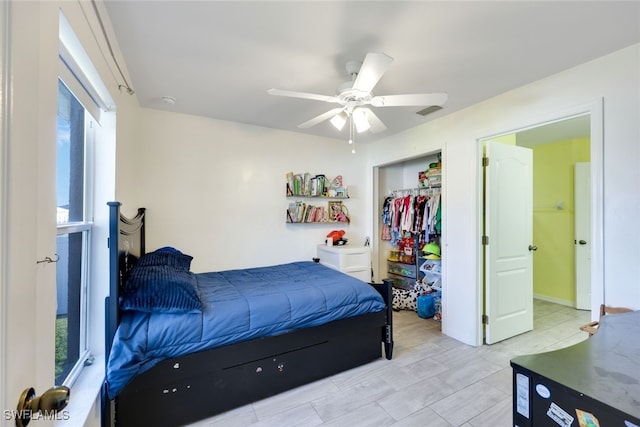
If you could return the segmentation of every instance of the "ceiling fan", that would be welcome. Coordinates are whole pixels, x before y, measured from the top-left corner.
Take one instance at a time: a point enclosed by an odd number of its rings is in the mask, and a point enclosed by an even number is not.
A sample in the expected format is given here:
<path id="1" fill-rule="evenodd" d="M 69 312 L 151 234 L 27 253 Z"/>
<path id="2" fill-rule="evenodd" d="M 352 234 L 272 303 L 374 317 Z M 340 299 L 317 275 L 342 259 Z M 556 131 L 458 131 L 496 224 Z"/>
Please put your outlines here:
<path id="1" fill-rule="evenodd" d="M 355 61 L 347 61 L 346 68 L 351 80 L 340 85 L 337 90 L 337 94 L 332 96 L 311 93 L 277 89 L 270 89 L 266 92 L 272 95 L 317 100 L 340 105 L 297 126 L 301 128 L 308 128 L 328 120 L 340 131 L 349 120 L 351 128 L 355 127 L 358 133 L 369 130 L 373 133 L 378 133 L 386 130 L 386 126 L 368 106 L 377 107 L 412 106 L 441 106 L 447 101 L 448 97 L 446 93 L 433 93 L 373 96 L 372 90 L 392 63 L 393 58 L 383 53 L 368 53 L 362 63 Z"/>

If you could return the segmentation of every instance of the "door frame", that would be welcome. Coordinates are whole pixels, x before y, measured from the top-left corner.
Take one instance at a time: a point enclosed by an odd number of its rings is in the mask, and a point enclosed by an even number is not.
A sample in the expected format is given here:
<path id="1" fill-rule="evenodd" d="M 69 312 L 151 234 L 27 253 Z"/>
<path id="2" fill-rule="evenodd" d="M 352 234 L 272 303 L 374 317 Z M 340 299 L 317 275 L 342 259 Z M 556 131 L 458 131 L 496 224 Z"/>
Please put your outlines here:
<path id="1" fill-rule="evenodd" d="M 585 203 L 584 198 L 589 197 L 590 201 L 590 188 L 585 185 L 591 181 L 590 174 L 590 162 L 575 162 L 574 167 L 574 238 L 573 253 L 575 261 L 574 285 L 576 297 L 575 308 L 580 310 L 591 309 L 591 303 L 590 299 L 591 289 L 591 278 L 583 275 L 582 271 L 587 269 L 578 268 L 579 262 L 585 254 L 585 251 L 580 249 L 583 245 L 577 241 L 587 238 L 586 252 L 591 258 L 591 237 L 587 234 L 592 230 L 586 229 L 585 225 L 591 223 L 590 212 Z M 588 222 L 584 221 L 586 215 L 589 215 Z M 589 288 L 584 287 L 585 283 L 589 285 Z M 589 188 L 589 194 L 585 194 L 587 189 Z M 581 191 L 577 191 L 578 187 Z M 584 265 L 583 261 L 580 265 Z"/>
<path id="2" fill-rule="evenodd" d="M 591 140 L 590 145 L 591 175 L 591 276 L 591 314 L 592 320 L 597 320 L 600 304 L 604 303 L 604 238 L 603 155 L 603 98 L 598 98 L 588 103 L 567 108 L 560 111 L 545 113 L 534 119 L 517 124 L 510 129 L 490 131 L 476 139 L 477 210 L 476 229 L 480 232 L 475 236 L 476 246 L 477 266 L 476 277 L 478 301 L 476 301 L 477 313 L 484 314 L 484 263 L 482 239 L 484 203 L 483 188 L 483 169 L 481 164 L 483 155 L 483 141 L 489 139 L 498 137 L 550 124 L 583 115 L 589 115 Z M 481 320 L 477 322 L 476 342 L 484 344 L 484 326 Z"/>
<path id="3" fill-rule="evenodd" d="M 4 93 L 0 105 L 0 354 L 5 355 L 6 343 L 6 322 L 5 318 L 8 288 L 7 271 L 7 231 L 8 227 L 7 218 L 8 148 L 11 96 L 11 86 L 8 74 L 10 69 L 9 62 L 11 57 L 10 52 L 9 37 L 11 25 L 10 18 L 10 10 L 11 2 L 0 2 L 0 29 L 0 68 L 0 92 Z M 2 357 L 0 361 L 0 396 L 5 396 L 6 384 L 6 357 Z M 3 408 L 7 399 L 3 398 Z"/>

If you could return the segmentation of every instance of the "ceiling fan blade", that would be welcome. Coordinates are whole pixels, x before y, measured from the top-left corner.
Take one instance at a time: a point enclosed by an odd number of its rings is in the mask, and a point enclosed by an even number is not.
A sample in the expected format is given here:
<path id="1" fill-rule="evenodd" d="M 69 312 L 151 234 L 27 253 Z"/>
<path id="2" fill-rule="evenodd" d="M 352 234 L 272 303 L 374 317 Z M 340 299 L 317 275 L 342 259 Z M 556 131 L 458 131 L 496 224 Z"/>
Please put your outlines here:
<path id="1" fill-rule="evenodd" d="M 272 88 L 267 91 L 268 94 L 272 95 L 290 97 L 298 98 L 315 100 L 327 102 L 338 102 L 338 100 L 335 96 L 331 96 L 311 93 L 283 90 Z"/>
<path id="2" fill-rule="evenodd" d="M 379 133 L 384 131 L 388 128 L 384 124 L 374 112 L 370 109 L 365 107 L 366 108 L 362 108 L 366 111 L 367 116 L 370 126 L 370 131 L 373 133 Z"/>
<path id="3" fill-rule="evenodd" d="M 353 89 L 365 92 L 371 92 L 380 79 L 389 67 L 393 60 L 391 57 L 383 53 L 368 53 L 358 73 L 353 85 Z"/>
<path id="4" fill-rule="evenodd" d="M 327 120 L 344 110 L 340 106 L 339 108 L 335 108 L 328 111 L 305 122 L 299 125 L 298 124 L 298 128 L 308 128 Z"/>
<path id="5" fill-rule="evenodd" d="M 377 107 L 400 106 L 430 106 L 435 105 L 442 106 L 448 99 L 448 95 L 445 93 L 432 93 L 428 94 L 413 94 L 399 95 L 375 96 L 370 100 L 371 105 Z"/>

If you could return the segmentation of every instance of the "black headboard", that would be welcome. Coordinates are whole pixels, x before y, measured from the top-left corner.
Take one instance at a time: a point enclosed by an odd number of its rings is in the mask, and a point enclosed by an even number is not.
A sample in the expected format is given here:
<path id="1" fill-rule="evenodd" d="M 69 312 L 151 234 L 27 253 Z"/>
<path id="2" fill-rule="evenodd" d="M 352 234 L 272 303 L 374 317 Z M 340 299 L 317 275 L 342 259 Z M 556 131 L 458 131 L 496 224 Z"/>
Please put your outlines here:
<path id="1" fill-rule="evenodd" d="M 109 293 L 105 300 L 105 364 L 108 359 L 113 339 L 119 320 L 119 314 L 118 299 L 120 288 L 126 279 L 127 275 L 138 258 L 145 253 L 145 208 L 139 208 L 136 216 L 130 219 L 121 214 L 120 210 L 121 202 L 107 202 L 110 211 L 109 222 L 109 270 L 110 274 L 109 287 Z"/>

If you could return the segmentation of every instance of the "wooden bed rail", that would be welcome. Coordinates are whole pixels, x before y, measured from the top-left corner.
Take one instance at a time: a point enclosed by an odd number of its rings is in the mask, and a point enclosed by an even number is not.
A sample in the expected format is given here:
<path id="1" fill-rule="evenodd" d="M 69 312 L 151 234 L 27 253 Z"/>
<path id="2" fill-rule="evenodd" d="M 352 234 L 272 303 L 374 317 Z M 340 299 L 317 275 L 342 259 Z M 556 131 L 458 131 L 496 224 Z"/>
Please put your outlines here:
<path id="1" fill-rule="evenodd" d="M 121 214 L 120 210 L 121 202 L 113 201 L 107 203 L 109 210 L 109 236 L 108 240 L 110 272 L 109 283 L 109 292 L 105 299 L 105 372 L 119 320 L 118 297 L 122 279 L 122 268 L 120 264 L 121 256 L 125 254 L 125 259 L 130 254 L 138 257 L 145 253 L 145 208 L 139 208 L 135 217 L 130 219 Z M 105 379 L 101 392 L 101 427 L 109 427 L 113 425 L 114 403 L 108 399 Z"/>
<path id="2" fill-rule="evenodd" d="M 385 346 L 385 355 L 388 360 L 391 360 L 392 356 L 393 348 L 393 308 L 392 310 L 393 294 L 392 290 L 393 282 L 391 279 L 383 279 L 383 284 L 370 283 L 381 295 L 387 307 L 386 310 L 386 324 L 383 329 L 382 334 L 382 341 Z"/>

